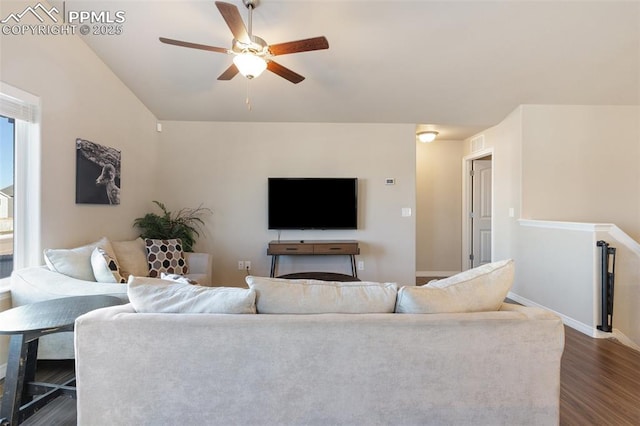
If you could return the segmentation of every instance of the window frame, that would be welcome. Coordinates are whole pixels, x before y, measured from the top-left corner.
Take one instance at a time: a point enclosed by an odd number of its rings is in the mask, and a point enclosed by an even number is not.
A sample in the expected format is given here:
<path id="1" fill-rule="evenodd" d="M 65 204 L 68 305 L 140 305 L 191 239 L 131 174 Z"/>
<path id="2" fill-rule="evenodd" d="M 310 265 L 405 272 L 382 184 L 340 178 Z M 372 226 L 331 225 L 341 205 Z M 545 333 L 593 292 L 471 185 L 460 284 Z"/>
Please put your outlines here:
<path id="1" fill-rule="evenodd" d="M 0 114 L 15 119 L 14 158 L 14 253 L 13 266 L 14 270 L 41 264 L 41 206 L 40 202 L 41 186 L 41 103 L 39 97 L 0 81 Z"/>

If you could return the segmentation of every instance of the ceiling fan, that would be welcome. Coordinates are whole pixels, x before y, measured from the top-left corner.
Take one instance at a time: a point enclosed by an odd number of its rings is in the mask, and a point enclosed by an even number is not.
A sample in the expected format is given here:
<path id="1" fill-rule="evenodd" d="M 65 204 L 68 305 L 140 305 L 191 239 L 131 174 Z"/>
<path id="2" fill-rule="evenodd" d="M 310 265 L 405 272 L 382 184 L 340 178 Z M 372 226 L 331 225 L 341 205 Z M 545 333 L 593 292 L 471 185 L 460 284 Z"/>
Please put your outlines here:
<path id="1" fill-rule="evenodd" d="M 243 0 L 243 4 L 248 8 L 248 30 L 243 22 L 242 18 L 236 6 L 227 2 L 215 1 L 216 6 L 233 34 L 232 47 L 228 49 L 160 37 L 160 41 L 167 44 L 234 55 L 233 64 L 219 76 L 217 80 L 231 80 L 238 72 L 249 79 L 257 77 L 266 69 L 278 75 L 295 84 L 303 81 L 305 77 L 287 68 L 272 60 L 274 56 L 324 49 L 329 49 L 328 41 L 324 36 L 269 45 L 263 39 L 252 34 L 252 11 L 258 5 L 258 0 Z"/>

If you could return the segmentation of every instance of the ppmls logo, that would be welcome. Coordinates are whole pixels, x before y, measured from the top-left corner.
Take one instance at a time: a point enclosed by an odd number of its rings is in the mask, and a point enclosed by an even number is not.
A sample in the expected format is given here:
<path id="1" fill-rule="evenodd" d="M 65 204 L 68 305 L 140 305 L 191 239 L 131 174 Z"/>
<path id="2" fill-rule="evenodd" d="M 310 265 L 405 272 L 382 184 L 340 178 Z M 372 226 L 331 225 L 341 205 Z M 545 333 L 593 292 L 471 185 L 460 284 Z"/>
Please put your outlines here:
<path id="1" fill-rule="evenodd" d="M 71 35 L 76 34 L 76 30 L 83 35 L 118 35 L 122 33 L 123 29 L 121 24 L 125 22 L 125 11 L 119 10 L 114 12 L 108 11 L 66 10 L 66 2 L 63 2 L 63 14 L 55 7 L 48 8 L 39 2 L 34 6 L 28 6 L 23 11 L 11 13 L 0 21 L 2 35 Z M 34 22 L 34 17 L 39 23 L 32 24 L 28 21 Z"/>
<path id="2" fill-rule="evenodd" d="M 59 13 L 58 9 L 54 7 L 48 10 L 42 3 L 39 3 L 35 6 L 28 6 L 25 10 L 20 13 L 12 13 L 0 22 L 1 24 L 6 24 L 12 20 L 16 23 L 20 23 L 21 19 L 26 15 L 30 14 L 36 17 L 41 23 L 45 22 L 44 16 L 48 16 L 52 22 L 57 23 L 58 21 L 57 17 L 54 15 L 58 15 Z"/>

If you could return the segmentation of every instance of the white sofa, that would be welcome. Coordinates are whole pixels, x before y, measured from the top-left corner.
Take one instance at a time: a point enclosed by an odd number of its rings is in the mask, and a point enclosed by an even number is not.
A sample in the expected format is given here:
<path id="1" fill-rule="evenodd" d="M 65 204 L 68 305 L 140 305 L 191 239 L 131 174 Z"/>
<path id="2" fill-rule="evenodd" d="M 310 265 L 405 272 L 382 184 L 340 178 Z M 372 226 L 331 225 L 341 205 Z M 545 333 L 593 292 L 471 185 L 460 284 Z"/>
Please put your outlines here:
<path id="1" fill-rule="evenodd" d="M 121 298 L 124 303 L 128 302 L 127 285 L 119 283 L 99 282 L 92 280 L 75 278 L 60 272 L 53 271 L 47 266 L 43 265 L 16 270 L 12 273 L 10 287 L 12 307 L 24 305 L 41 301 L 71 296 L 105 294 L 114 295 Z M 74 355 L 73 332 L 52 334 L 43 337 L 39 340 L 38 359 L 72 359 Z M 184 256 L 189 269 L 187 276 L 202 285 L 211 285 L 212 260 L 208 253 L 190 253 L 184 252 Z M 124 255 L 138 257 L 135 262 L 139 265 L 131 270 L 139 275 L 145 275 L 149 272 L 144 270 L 146 259 L 145 254 L 139 250 L 141 246 L 139 240 L 130 241 L 136 249 L 134 254 L 127 252 L 121 252 L 121 263 L 125 265 L 131 265 L 131 258 L 125 260 Z M 78 250 L 72 253 L 77 257 Z M 68 269 L 73 269 L 75 265 L 71 265 Z"/>
<path id="2" fill-rule="evenodd" d="M 498 302 L 497 308 L 486 305 L 481 312 L 407 313 L 458 310 L 462 301 L 480 286 L 470 280 L 446 287 L 400 288 L 391 283 L 328 283 L 248 277 L 249 289 L 209 288 L 135 279 L 128 282 L 130 304 L 96 310 L 78 318 L 75 326 L 78 424 L 95 426 L 118 424 L 157 425 L 462 425 L 558 425 L 559 414 L 560 363 L 564 345 L 564 327 L 559 317 L 544 310 Z M 492 284 L 476 297 L 487 301 L 496 286 Z M 457 302 L 444 301 L 449 293 L 454 294 Z"/>
<path id="3" fill-rule="evenodd" d="M 360 425 L 558 425 L 559 414 L 560 362 L 563 349 L 563 326 L 559 318 L 540 309 L 506 305 L 498 312 L 447 314 L 314 314 L 308 315 L 140 314 L 130 304 L 93 311 L 76 321 L 76 358 L 78 425 L 86 425 Z"/>

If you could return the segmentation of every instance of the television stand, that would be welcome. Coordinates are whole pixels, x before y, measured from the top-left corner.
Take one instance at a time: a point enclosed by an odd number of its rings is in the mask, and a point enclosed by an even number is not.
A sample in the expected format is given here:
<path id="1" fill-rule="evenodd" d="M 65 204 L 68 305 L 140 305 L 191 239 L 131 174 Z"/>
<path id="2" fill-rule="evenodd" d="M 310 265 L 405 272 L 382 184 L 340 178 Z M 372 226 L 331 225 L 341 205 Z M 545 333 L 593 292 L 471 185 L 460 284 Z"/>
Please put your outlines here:
<path id="1" fill-rule="evenodd" d="M 355 256 L 360 253 L 358 242 L 353 240 L 286 240 L 278 241 L 274 240 L 269 242 L 267 251 L 267 255 L 272 256 L 270 277 L 275 277 L 279 257 L 284 255 L 288 256 L 303 255 L 311 256 L 316 255 L 345 255 L 350 257 L 352 274 L 353 278 L 357 278 L 357 272 Z"/>

